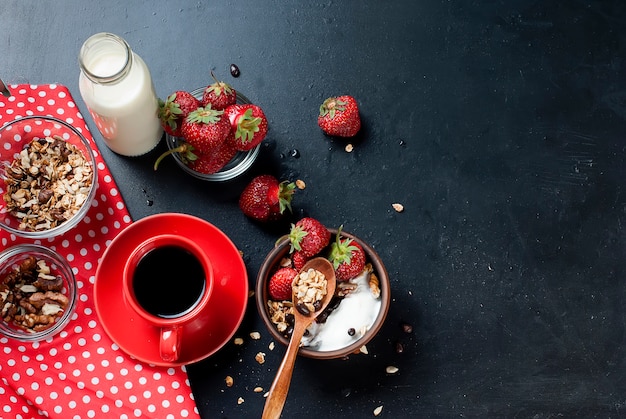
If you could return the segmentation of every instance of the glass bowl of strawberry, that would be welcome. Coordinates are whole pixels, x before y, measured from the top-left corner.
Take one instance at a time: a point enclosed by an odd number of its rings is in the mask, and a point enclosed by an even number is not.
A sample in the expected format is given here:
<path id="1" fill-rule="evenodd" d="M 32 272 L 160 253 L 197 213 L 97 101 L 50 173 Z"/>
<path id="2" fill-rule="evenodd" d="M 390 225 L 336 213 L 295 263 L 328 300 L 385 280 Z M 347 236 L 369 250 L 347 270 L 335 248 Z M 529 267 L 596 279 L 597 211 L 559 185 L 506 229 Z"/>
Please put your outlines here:
<path id="1" fill-rule="evenodd" d="M 200 147 L 193 151 L 195 160 L 189 159 L 185 151 L 188 142 L 180 132 L 176 133 L 169 130 L 164 126 L 169 154 L 172 154 L 179 167 L 186 173 L 198 179 L 207 181 L 218 182 L 227 181 L 235 178 L 246 172 L 254 163 L 259 153 L 260 143 L 248 150 L 237 150 L 225 145 L 213 148 L 210 152 L 202 153 L 197 152 Z M 198 106 L 203 106 L 205 93 L 214 85 L 210 85 L 188 92 L 198 100 Z M 251 101 L 239 92 L 232 89 L 236 96 L 236 105 L 251 105 Z M 217 111 L 226 111 L 222 109 Z"/>
<path id="2" fill-rule="evenodd" d="M 374 338 L 384 323 L 391 302 L 389 277 L 383 262 L 373 248 L 354 235 L 338 229 L 328 229 L 313 218 L 304 218 L 292 226 L 290 233 L 279 240 L 266 257 L 258 273 L 255 294 L 258 312 L 272 337 L 283 344 L 288 345 L 293 326 L 293 305 L 291 299 L 291 282 L 308 259 L 320 256 L 326 257 L 334 263 L 337 282 L 335 294 L 327 309 L 318 316 L 303 337 L 299 354 L 313 359 L 330 359 L 343 358 L 366 351 L 365 345 Z M 302 237 L 308 237 L 303 242 Z"/>

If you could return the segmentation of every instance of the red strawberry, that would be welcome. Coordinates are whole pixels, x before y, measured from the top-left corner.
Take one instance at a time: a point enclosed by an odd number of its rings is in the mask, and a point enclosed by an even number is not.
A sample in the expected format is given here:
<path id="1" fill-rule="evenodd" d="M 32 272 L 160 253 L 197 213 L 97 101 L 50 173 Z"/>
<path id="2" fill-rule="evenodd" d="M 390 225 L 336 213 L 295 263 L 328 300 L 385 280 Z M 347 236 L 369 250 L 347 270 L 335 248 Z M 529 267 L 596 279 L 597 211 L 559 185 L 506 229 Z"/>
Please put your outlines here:
<path id="1" fill-rule="evenodd" d="M 239 200 L 239 207 L 245 215 L 259 221 L 273 221 L 279 219 L 287 208 L 291 212 L 291 201 L 295 188 L 295 184 L 284 181 L 279 183 L 277 179 L 271 175 L 261 175 L 254 178 L 244 189 Z"/>
<path id="2" fill-rule="evenodd" d="M 294 268 L 299 271 L 303 268 L 306 263 L 310 258 L 304 255 L 305 254 L 301 251 L 294 251 L 291 257 L 292 263 Z"/>
<path id="3" fill-rule="evenodd" d="M 363 249 L 355 240 L 348 238 L 341 238 L 341 226 L 336 237 L 336 241 L 331 244 L 331 249 L 329 258 L 335 269 L 336 279 L 339 281 L 347 281 L 357 276 L 363 272 L 365 265 L 365 254 Z"/>
<path id="4" fill-rule="evenodd" d="M 228 106 L 225 110 L 232 128 L 235 133 L 235 147 L 240 151 L 247 151 L 258 145 L 266 136 L 268 129 L 267 119 L 263 111 L 259 106 L 252 104 L 240 104 Z"/>
<path id="5" fill-rule="evenodd" d="M 233 148 L 229 141 L 226 141 L 214 149 L 214 150 L 207 154 L 201 154 L 195 159 L 190 159 L 187 164 L 189 168 L 200 173 L 207 174 L 212 174 L 217 172 L 223 168 L 236 155 L 237 150 Z"/>
<path id="6" fill-rule="evenodd" d="M 182 136 L 181 129 L 183 119 L 191 112 L 200 107 L 200 101 L 190 93 L 185 91 L 177 91 L 168 96 L 165 102 L 161 99 L 157 100 L 159 104 L 158 115 L 161 124 L 165 132 L 173 136 L 179 137 Z"/>
<path id="7" fill-rule="evenodd" d="M 298 273 L 295 269 L 288 267 L 282 267 L 275 272 L 270 279 L 268 287 L 269 294 L 272 299 L 277 301 L 292 300 L 292 284 L 293 280 Z"/>
<path id="8" fill-rule="evenodd" d="M 327 98 L 320 107 L 320 112 L 318 118 L 318 124 L 323 131 L 329 135 L 344 137 L 352 137 L 360 130 L 361 124 L 358 107 L 355 99 L 347 95 L 334 97 Z"/>
<path id="9" fill-rule="evenodd" d="M 236 103 L 236 91 L 227 83 L 217 80 L 212 71 L 211 75 L 215 82 L 207 87 L 203 93 L 202 106 L 207 106 L 210 104 L 213 109 L 223 110 L 227 107 Z"/>
<path id="10" fill-rule="evenodd" d="M 310 217 L 305 217 L 298 221 L 295 225 L 292 223 L 289 237 L 291 244 L 290 252 L 301 251 L 303 255 L 310 258 L 316 255 L 329 244 L 331 233 L 322 223 L 315 219 Z"/>
<path id="11" fill-rule="evenodd" d="M 202 154 L 208 154 L 214 149 L 226 141 L 231 132 L 230 125 L 224 115 L 223 111 L 213 109 L 209 106 L 205 107 L 201 107 L 191 113 L 183 120 L 182 129 L 182 134 L 185 140 L 194 147 L 197 153 Z"/>

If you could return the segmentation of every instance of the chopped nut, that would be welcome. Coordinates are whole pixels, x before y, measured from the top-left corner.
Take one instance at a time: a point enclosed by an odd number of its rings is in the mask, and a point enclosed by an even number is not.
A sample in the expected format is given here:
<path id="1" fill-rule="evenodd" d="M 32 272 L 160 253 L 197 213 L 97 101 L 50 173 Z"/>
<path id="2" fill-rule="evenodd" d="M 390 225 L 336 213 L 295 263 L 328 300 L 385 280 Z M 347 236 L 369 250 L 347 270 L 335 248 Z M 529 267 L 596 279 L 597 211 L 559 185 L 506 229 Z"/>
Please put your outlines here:
<path id="1" fill-rule="evenodd" d="M 337 284 L 336 295 L 340 297 L 344 297 L 351 293 L 352 291 L 356 290 L 357 286 L 356 284 L 349 282 L 341 282 Z"/>
<path id="2" fill-rule="evenodd" d="M 234 379 L 230 375 L 225 377 L 225 382 L 227 387 L 232 387 L 234 383 Z"/>
<path id="3" fill-rule="evenodd" d="M 386 368 L 386 373 L 389 374 L 394 374 L 398 372 L 400 370 L 397 367 L 393 366 L 389 366 L 387 367 Z"/>
<path id="4" fill-rule="evenodd" d="M 376 407 L 373 412 L 374 416 L 379 416 L 382 412 L 383 408 L 382 404 L 381 406 Z"/>
<path id="5" fill-rule="evenodd" d="M 396 212 L 403 212 L 404 208 L 404 206 L 402 204 L 398 203 L 393 203 L 392 206 Z"/>
<path id="6" fill-rule="evenodd" d="M 258 393 L 263 392 L 263 388 L 259 386 L 256 387 L 252 390 L 256 393 Z"/>
<path id="7" fill-rule="evenodd" d="M 55 315 L 63 311 L 63 309 L 60 305 L 56 304 L 45 303 L 42 307 L 41 312 L 42 314 L 47 316 L 51 315 Z"/>
<path id="8" fill-rule="evenodd" d="M 254 340 L 259 340 L 261 337 L 260 333 L 255 331 L 250 333 L 250 337 Z"/>
<path id="9" fill-rule="evenodd" d="M 373 273 L 370 274 L 369 283 L 369 287 L 371 292 L 374 297 L 375 298 L 379 298 L 381 293 L 380 287 L 380 283 L 378 277 Z"/>
<path id="10" fill-rule="evenodd" d="M 304 181 L 300 179 L 297 179 L 295 183 L 297 188 L 301 190 L 305 189 L 306 187 L 306 185 Z"/>
<path id="11" fill-rule="evenodd" d="M 43 330 L 55 323 L 57 318 L 61 316 L 69 304 L 69 298 L 62 293 L 64 281 L 61 276 L 54 275 L 44 259 L 38 260 L 33 256 L 28 256 L 11 271 L 5 274 L 0 280 L 0 303 L 2 319 L 6 322 L 31 332 L 35 332 Z"/>
<path id="12" fill-rule="evenodd" d="M 353 151 L 353 145 L 351 144 L 347 144 L 345 147 L 345 151 L 349 153 Z"/>
<path id="13" fill-rule="evenodd" d="M 239 397 L 237 401 L 237 404 L 240 405 L 244 403 L 244 399 L 241 397 Z"/>
<path id="14" fill-rule="evenodd" d="M 234 339 L 233 343 L 238 346 L 243 345 L 244 341 L 241 337 L 238 337 Z"/>
<path id="15" fill-rule="evenodd" d="M 263 364 L 265 361 L 265 353 L 261 352 L 259 352 L 255 355 L 255 359 L 259 364 Z"/>

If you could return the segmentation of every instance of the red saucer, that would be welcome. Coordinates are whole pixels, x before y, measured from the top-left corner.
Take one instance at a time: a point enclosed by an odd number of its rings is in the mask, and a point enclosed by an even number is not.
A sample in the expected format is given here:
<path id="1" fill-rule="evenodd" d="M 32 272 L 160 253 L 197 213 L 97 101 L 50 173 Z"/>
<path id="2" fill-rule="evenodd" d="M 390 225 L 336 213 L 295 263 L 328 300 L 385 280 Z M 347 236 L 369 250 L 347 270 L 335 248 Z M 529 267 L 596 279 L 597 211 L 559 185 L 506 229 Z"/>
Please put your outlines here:
<path id="1" fill-rule="evenodd" d="M 150 364 L 165 366 L 185 365 L 199 361 L 215 353 L 230 340 L 243 320 L 248 300 L 248 280 L 246 268 L 238 250 L 232 242 L 221 230 L 204 220 L 190 215 L 175 213 L 164 213 L 146 217 L 131 224 L 114 239 L 104 253 L 97 270 L 94 288 L 95 306 L 97 314 L 105 330 L 112 340 L 123 350 L 137 359 Z M 181 235 L 198 243 L 207 253 L 213 265 L 214 284 L 206 315 L 213 320 L 208 330 L 186 330 L 182 338 L 180 358 L 174 362 L 167 362 L 162 360 L 159 353 L 159 329 L 147 323 L 143 318 L 132 311 L 122 295 L 122 273 L 126 261 L 135 247 L 152 236 L 165 233 Z"/>

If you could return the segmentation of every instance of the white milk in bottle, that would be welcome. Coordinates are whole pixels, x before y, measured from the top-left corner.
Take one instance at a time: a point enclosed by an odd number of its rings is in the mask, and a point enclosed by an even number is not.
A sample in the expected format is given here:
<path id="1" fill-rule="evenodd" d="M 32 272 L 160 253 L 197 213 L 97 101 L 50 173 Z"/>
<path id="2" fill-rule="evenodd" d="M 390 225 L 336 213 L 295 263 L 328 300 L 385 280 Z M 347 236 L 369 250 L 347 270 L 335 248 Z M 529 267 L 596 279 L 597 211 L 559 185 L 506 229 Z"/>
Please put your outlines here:
<path id="1" fill-rule="evenodd" d="M 107 146 L 116 153 L 127 156 L 137 156 L 147 153 L 157 145 L 162 135 L 162 129 L 158 117 L 158 101 L 149 70 L 140 56 L 133 52 L 125 40 L 116 35 L 108 33 L 98 33 L 87 39 L 81 48 L 79 58 L 80 69 L 79 86 L 81 95 L 91 115 Z"/>

